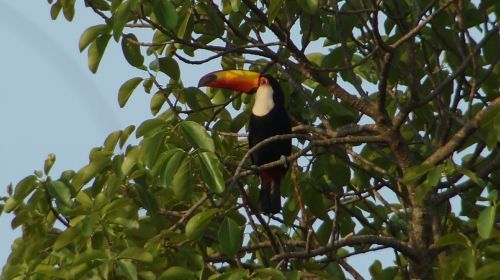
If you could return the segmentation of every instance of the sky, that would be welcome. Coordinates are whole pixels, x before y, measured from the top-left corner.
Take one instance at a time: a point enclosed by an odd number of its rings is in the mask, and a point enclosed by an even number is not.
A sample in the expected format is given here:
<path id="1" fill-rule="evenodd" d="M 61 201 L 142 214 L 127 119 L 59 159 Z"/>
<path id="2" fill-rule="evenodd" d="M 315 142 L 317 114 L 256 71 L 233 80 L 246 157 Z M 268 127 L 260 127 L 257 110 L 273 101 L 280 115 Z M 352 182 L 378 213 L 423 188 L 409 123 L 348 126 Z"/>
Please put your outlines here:
<path id="1" fill-rule="evenodd" d="M 149 108 L 150 97 L 138 89 L 124 108 L 119 108 L 117 100 L 117 92 L 122 83 L 132 77 L 144 75 L 140 71 L 128 65 L 123 57 L 120 45 L 111 40 L 96 74 L 92 74 L 87 67 L 87 52 L 79 53 L 78 42 L 81 34 L 88 27 L 102 22 L 99 18 L 88 9 L 83 8 L 82 1 L 77 1 L 76 13 L 72 23 L 68 22 L 61 16 L 54 22 L 50 17 L 50 5 L 45 1 L 20 1 L 0 0 L 0 36 L 3 42 L 0 48 L 0 126 L 2 134 L 0 138 L 0 196 L 6 196 L 8 183 L 15 184 L 26 176 L 31 175 L 36 170 L 42 170 L 44 161 L 49 153 L 56 153 L 57 160 L 51 172 L 52 176 L 58 177 L 62 171 L 69 169 L 77 170 L 88 163 L 88 154 L 92 147 L 101 145 L 108 134 L 115 130 L 122 129 L 131 124 L 137 125 L 144 120 L 152 117 Z M 13 215 L 2 213 L 0 217 L 0 269 L 4 265 L 10 252 L 10 245 L 21 233 L 19 229 L 13 231 L 10 225 Z M 205 73 L 216 70 L 220 67 L 216 62 L 205 65 L 190 67 L 181 64 L 181 77 L 185 86 L 196 86 L 198 75 L 186 75 L 182 73 Z M 370 254 L 351 258 L 364 276 L 368 276 L 368 265 L 381 255 Z M 390 265 L 390 261 L 381 259 L 385 266 Z"/>

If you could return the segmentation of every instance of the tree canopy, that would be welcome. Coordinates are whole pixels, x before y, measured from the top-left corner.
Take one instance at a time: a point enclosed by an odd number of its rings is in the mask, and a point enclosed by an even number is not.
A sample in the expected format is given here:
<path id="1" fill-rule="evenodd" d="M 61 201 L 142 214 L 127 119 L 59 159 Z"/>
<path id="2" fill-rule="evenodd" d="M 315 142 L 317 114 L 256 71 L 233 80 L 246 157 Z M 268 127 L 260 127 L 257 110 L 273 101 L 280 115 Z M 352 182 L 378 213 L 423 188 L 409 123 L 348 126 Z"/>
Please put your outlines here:
<path id="1" fill-rule="evenodd" d="M 125 60 L 137 70 L 137 76 L 125 81 L 118 91 L 118 105 L 124 107 L 132 94 L 149 93 L 152 117 L 138 125 L 111 132 L 101 145 L 90 150 L 89 163 L 78 170 L 68 170 L 59 175 L 49 172 L 57 159 L 50 154 L 42 168 L 11 187 L 10 196 L 2 199 L 0 210 L 16 214 L 11 227 L 22 227 L 22 236 L 15 241 L 1 279 L 315 279 L 363 279 L 350 257 L 381 250 L 393 256 L 393 265 L 385 267 L 376 259 L 369 269 L 372 279 L 487 279 L 496 277 L 500 268 L 499 192 L 500 178 L 500 71 L 499 2 L 494 0 L 383 0 L 221 0 L 85 0 L 85 6 L 96 14 L 97 23 L 84 31 L 79 42 L 80 51 L 87 51 L 89 71 L 96 72 L 109 43 L 120 43 Z M 288 112 L 293 122 L 293 133 L 279 137 L 294 138 L 290 170 L 282 183 L 283 213 L 269 217 L 259 214 L 258 197 L 259 180 L 251 166 L 245 128 L 251 112 L 252 96 L 219 89 L 202 90 L 184 85 L 183 78 L 205 74 L 181 72 L 180 64 L 200 65 L 213 60 L 220 61 L 221 69 L 249 69 L 274 75 L 284 90 Z M 74 19 L 76 0 L 49 0 L 51 18 Z M 257 168 L 267 169 L 282 162 L 273 162 Z"/>

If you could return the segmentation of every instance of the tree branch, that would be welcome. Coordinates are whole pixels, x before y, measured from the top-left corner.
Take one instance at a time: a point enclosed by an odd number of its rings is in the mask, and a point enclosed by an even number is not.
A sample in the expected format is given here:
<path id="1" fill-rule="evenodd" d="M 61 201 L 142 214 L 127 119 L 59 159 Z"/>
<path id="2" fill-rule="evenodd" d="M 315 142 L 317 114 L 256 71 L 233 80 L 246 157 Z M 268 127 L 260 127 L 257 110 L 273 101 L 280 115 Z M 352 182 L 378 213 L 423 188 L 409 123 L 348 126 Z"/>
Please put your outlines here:
<path id="1" fill-rule="evenodd" d="M 417 259 L 417 253 L 410 247 L 406 243 L 402 242 L 395 238 L 386 236 L 370 235 L 358 235 L 356 236 L 352 236 L 336 241 L 331 244 L 325 246 L 319 247 L 309 252 L 305 251 L 301 251 L 289 252 L 283 254 L 277 255 L 272 258 L 273 261 L 278 261 L 284 259 L 299 259 L 312 258 L 321 255 L 327 254 L 339 248 L 346 246 L 351 246 L 371 244 L 383 245 L 389 247 L 393 248 L 406 256 L 411 259 Z"/>
<path id="2" fill-rule="evenodd" d="M 433 13 L 408 32 L 395 42 L 394 43 L 389 46 L 394 49 L 398 47 L 406 41 L 414 36 L 438 14 L 456 0 L 448 0 L 445 4 L 441 6 Z"/>
<path id="3" fill-rule="evenodd" d="M 465 123 L 463 127 L 457 132 L 451 138 L 447 143 L 438 149 L 421 164 L 436 165 L 456 151 L 470 135 L 474 133 L 479 126 L 481 121 L 486 115 L 490 110 L 495 110 L 497 106 L 500 106 L 500 97 L 498 97 L 492 101 L 489 107 L 477 113 L 474 118 Z"/>

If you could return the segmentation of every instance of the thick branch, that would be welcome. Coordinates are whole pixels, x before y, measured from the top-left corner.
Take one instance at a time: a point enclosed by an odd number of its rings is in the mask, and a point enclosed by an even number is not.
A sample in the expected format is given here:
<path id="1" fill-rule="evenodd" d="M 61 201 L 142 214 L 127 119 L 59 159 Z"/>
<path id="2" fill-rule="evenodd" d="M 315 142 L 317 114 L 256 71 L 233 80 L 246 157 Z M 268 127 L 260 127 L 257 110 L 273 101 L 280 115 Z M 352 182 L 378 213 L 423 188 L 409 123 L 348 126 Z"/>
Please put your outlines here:
<path id="1" fill-rule="evenodd" d="M 327 254 L 341 247 L 347 246 L 351 246 L 371 244 L 375 244 L 382 245 L 393 248 L 406 256 L 411 259 L 417 258 L 417 253 L 405 243 L 400 241 L 395 238 L 386 236 L 370 235 L 359 235 L 349 237 L 336 241 L 332 244 L 314 249 L 309 252 L 305 251 L 298 251 L 285 253 L 280 255 L 277 255 L 271 260 L 276 261 L 291 259 L 297 259 L 312 258 L 321 255 Z"/>
<path id="2" fill-rule="evenodd" d="M 249 150 L 241 160 L 231 180 L 232 184 L 238 179 L 254 172 L 252 171 L 241 172 L 244 164 L 252 153 L 256 151 L 266 144 L 276 141 L 295 138 L 304 139 L 311 141 L 311 144 L 299 152 L 293 154 L 285 159 L 288 161 L 292 161 L 300 157 L 312 148 L 312 146 L 328 146 L 337 144 L 362 143 L 374 142 L 383 143 L 388 140 L 381 136 L 346 136 L 342 137 L 316 140 L 312 135 L 293 133 L 291 134 L 275 135 L 260 142 Z M 258 170 L 263 170 L 283 165 L 283 161 L 282 159 L 258 166 Z"/>
<path id="3" fill-rule="evenodd" d="M 481 111 L 475 115 L 473 119 L 470 120 L 457 132 L 455 134 L 446 144 L 438 149 L 423 162 L 423 164 L 434 165 L 438 164 L 456 151 L 465 141 L 468 137 L 474 133 L 479 126 L 481 121 L 487 114 L 490 110 L 495 110 L 497 106 L 500 106 L 500 97 L 497 97 L 491 104 L 489 107 Z"/>

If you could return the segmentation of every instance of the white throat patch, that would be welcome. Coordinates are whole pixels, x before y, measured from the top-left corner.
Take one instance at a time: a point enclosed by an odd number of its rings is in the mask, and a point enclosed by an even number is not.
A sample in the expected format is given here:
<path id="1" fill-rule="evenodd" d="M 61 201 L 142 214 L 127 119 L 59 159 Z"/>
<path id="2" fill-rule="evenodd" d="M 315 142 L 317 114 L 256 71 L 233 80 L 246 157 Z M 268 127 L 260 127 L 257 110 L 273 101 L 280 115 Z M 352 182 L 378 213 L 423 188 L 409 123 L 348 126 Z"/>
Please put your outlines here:
<path id="1" fill-rule="evenodd" d="M 266 115 L 273 109 L 274 105 L 273 94 L 273 90 L 271 86 L 267 85 L 265 86 L 260 86 L 257 90 L 256 94 L 255 95 L 255 101 L 252 109 L 252 113 L 257 116 L 262 116 Z"/>

